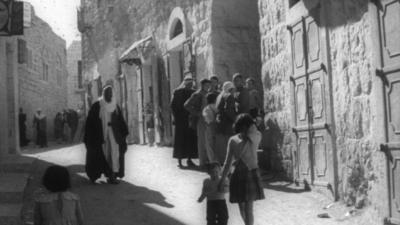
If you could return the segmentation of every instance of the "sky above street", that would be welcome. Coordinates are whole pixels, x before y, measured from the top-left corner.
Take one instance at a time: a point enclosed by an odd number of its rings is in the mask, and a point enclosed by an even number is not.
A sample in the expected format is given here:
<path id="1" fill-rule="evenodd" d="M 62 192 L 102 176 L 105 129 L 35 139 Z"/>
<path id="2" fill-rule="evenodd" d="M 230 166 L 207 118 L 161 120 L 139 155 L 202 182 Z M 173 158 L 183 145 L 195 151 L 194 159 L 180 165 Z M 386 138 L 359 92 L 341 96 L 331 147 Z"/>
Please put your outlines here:
<path id="1" fill-rule="evenodd" d="M 73 40 L 79 40 L 79 32 L 77 29 L 77 8 L 80 4 L 80 0 L 24 0 L 27 2 L 31 3 L 34 9 L 37 16 L 38 16 L 48 23 L 56 33 L 67 41 L 67 48 Z"/>

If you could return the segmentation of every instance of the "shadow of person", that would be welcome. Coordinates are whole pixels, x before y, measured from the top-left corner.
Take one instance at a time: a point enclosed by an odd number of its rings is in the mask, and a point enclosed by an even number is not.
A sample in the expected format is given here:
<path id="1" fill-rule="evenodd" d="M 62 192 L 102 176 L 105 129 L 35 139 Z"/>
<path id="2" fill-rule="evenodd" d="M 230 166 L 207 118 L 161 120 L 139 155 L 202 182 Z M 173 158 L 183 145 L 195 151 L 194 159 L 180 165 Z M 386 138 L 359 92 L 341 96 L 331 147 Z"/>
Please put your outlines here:
<path id="1" fill-rule="evenodd" d="M 103 184 L 93 185 L 86 176 L 85 169 L 85 165 L 73 165 L 67 166 L 71 176 L 71 191 L 79 195 L 86 225 L 102 225 L 117 224 L 121 225 L 144 224 L 183 225 L 185 224 L 174 217 L 174 214 L 169 214 L 160 208 L 169 209 L 176 207 L 169 203 L 165 197 L 161 192 L 144 187 L 135 185 L 127 181 L 122 180 L 118 185 L 108 184 Z M 33 222 L 33 212 L 35 193 L 45 190 L 41 184 L 42 177 L 44 172 L 47 167 L 54 164 L 37 158 L 31 171 L 31 178 L 25 191 L 24 195 L 23 218 L 24 222 Z M 102 178 L 98 181 L 103 183 L 106 179 Z"/>

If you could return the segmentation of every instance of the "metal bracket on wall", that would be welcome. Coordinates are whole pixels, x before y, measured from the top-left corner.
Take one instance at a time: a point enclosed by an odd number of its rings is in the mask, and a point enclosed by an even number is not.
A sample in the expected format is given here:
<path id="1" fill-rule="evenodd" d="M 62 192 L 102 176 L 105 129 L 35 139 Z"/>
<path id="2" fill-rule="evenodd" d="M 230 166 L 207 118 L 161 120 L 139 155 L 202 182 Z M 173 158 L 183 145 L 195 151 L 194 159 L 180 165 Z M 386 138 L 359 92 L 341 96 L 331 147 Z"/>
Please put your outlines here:
<path id="1" fill-rule="evenodd" d="M 385 74 L 384 70 L 380 68 L 376 69 L 376 76 L 380 77 L 382 81 L 384 84 L 384 85 L 388 86 L 389 84 L 389 82 L 386 77 Z"/>
<path id="2" fill-rule="evenodd" d="M 390 162 L 393 162 L 393 157 L 389 149 L 389 146 L 386 144 L 381 144 L 380 147 L 380 151 L 384 153 L 385 153 L 385 154 L 387 158 Z"/>

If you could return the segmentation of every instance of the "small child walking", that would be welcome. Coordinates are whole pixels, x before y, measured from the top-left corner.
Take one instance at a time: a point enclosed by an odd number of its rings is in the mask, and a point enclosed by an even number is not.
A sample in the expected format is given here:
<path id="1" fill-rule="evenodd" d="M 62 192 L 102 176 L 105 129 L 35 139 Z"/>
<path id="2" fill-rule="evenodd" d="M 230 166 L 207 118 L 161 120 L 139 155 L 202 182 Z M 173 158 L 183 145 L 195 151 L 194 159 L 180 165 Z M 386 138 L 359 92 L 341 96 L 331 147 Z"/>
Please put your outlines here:
<path id="1" fill-rule="evenodd" d="M 216 128 L 217 124 L 216 123 L 216 115 L 218 110 L 217 109 L 216 104 L 217 94 L 213 93 L 209 93 L 206 97 L 207 101 L 207 105 L 203 110 L 202 114 L 206 123 L 205 136 L 205 144 L 207 156 L 209 160 L 210 163 L 214 163 L 217 162 L 222 163 L 224 162 L 218 159 L 218 155 L 215 148 Z"/>
<path id="2" fill-rule="evenodd" d="M 47 190 L 46 192 L 42 193 L 35 199 L 34 220 L 34 225 L 83 225 L 83 218 L 81 209 L 79 196 L 68 191 L 70 188 L 70 176 L 68 171 L 65 167 L 59 166 L 50 166 L 46 170 L 42 180 L 42 184 Z"/>
<path id="3" fill-rule="evenodd" d="M 198 200 L 199 203 L 203 201 L 207 197 L 207 225 L 226 225 L 228 221 L 228 212 L 225 198 L 225 194 L 228 190 L 229 187 L 228 182 L 224 181 L 223 191 L 219 192 L 218 189 L 218 185 L 220 181 L 220 177 L 221 169 L 218 163 L 210 163 L 207 167 L 210 178 L 205 179 L 203 183 L 202 193 Z"/>

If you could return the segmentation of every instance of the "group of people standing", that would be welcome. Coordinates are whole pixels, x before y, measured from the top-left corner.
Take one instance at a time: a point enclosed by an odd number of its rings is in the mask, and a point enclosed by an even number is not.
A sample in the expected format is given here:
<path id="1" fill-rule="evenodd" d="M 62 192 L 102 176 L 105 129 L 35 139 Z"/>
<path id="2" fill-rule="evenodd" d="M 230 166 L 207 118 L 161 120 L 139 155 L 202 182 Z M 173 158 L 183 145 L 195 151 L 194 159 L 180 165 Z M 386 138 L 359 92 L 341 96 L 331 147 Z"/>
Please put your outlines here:
<path id="1" fill-rule="evenodd" d="M 251 78 L 246 79 L 239 73 L 233 75 L 233 82 L 229 81 L 223 83 L 221 91 L 219 87 L 219 81 L 217 76 L 213 76 L 209 79 L 202 79 L 198 90 L 193 90 L 193 78 L 189 75 L 185 76 L 182 84 L 174 91 L 171 105 L 175 127 L 175 137 L 173 157 L 178 159 L 178 167 L 183 168 L 182 159 L 187 158 L 187 166 L 196 166 L 191 160 L 198 157 L 201 170 L 207 168 L 211 178 L 205 180 L 202 194 L 199 201 L 207 197 L 207 218 L 208 224 L 227 224 L 228 214 L 223 192 L 226 181 L 230 176 L 229 189 L 231 203 L 238 203 L 242 218 L 246 225 L 254 224 L 253 207 L 253 201 L 265 198 L 258 169 L 257 150 L 261 141 L 261 134 L 258 130 L 257 123 L 262 114 L 262 102 L 260 94 L 255 88 L 255 81 Z M 222 164 L 222 175 L 219 168 Z"/>
<path id="2" fill-rule="evenodd" d="M 76 133 L 78 128 L 79 120 L 79 115 L 77 111 L 70 109 L 66 109 L 61 112 L 57 113 L 54 119 L 54 132 L 55 138 L 58 143 L 65 142 L 74 142 Z"/>
<path id="3" fill-rule="evenodd" d="M 218 162 L 222 165 L 225 159 L 228 140 L 234 134 L 233 125 L 237 116 L 242 113 L 247 113 L 255 119 L 262 114 L 262 104 L 261 97 L 255 86 L 255 82 L 251 77 L 245 81 L 242 75 L 238 73 L 233 76 L 233 82 L 227 81 L 222 86 L 222 91 L 219 87 L 219 80 L 217 76 L 213 76 L 208 79 L 202 79 L 198 90 L 193 90 L 193 79 L 190 75 L 186 75 L 181 85 L 174 91 L 171 104 L 175 127 L 174 148 L 173 157 L 178 159 L 178 166 L 182 167 L 182 159 L 187 159 L 187 166 L 194 166 L 192 159 L 199 158 L 200 167 L 204 167 L 209 163 Z"/>

